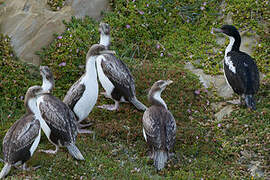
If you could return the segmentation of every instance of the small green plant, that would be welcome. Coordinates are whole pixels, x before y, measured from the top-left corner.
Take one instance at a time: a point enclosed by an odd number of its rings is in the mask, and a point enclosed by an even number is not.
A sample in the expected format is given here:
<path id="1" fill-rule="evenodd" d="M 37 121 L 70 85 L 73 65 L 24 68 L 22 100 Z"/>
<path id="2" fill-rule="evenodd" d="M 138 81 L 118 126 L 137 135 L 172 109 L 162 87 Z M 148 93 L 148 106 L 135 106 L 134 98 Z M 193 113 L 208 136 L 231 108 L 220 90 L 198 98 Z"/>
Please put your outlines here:
<path id="1" fill-rule="evenodd" d="M 65 0 L 48 0 L 47 3 L 53 11 L 57 11 L 61 9 L 64 5 L 65 4 Z"/>

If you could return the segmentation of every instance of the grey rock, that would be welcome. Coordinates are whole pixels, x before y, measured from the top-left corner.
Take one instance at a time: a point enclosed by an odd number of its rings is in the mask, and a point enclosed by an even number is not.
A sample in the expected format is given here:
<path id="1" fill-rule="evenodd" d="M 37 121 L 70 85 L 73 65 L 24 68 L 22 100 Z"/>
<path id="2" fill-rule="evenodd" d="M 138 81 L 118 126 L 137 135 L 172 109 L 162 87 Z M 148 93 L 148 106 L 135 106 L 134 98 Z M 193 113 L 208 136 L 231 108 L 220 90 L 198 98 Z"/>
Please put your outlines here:
<path id="1" fill-rule="evenodd" d="M 109 6 L 108 0 L 73 0 L 72 3 L 71 7 L 74 12 L 74 16 L 77 18 L 82 18 L 86 16 L 89 16 L 95 19 L 100 19 L 102 10 L 103 11 L 108 10 Z"/>
<path id="2" fill-rule="evenodd" d="M 224 104 L 223 102 L 219 103 L 221 102 L 215 102 L 211 103 L 211 106 L 212 108 L 215 112 L 219 110 Z"/>
<path id="3" fill-rule="evenodd" d="M 230 105 L 223 107 L 219 112 L 215 114 L 215 119 L 216 117 L 217 121 L 221 121 L 224 117 L 230 114 L 233 110 L 233 105 Z"/>
<path id="4" fill-rule="evenodd" d="M 205 88 L 214 87 L 217 91 L 218 95 L 225 98 L 229 98 L 232 97 L 233 93 L 233 91 L 229 85 L 227 83 L 224 76 L 222 75 L 212 76 L 214 75 L 208 75 L 204 73 L 202 69 L 196 69 L 189 61 L 185 66 L 185 68 L 189 70 L 193 73 L 198 76 L 200 81 Z"/>
<path id="5" fill-rule="evenodd" d="M 16 55 L 23 61 L 38 65 L 42 62 L 37 54 L 36 56 L 36 52 L 49 45 L 53 41 L 54 37 L 53 35 L 57 33 L 61 33 L 66 29 L 62 20 L 69 21 L 73 15 L 74 16 L 81 18 L 87 15 L 96 19 L 99 19 L 101 16 L 101 11 L 108 9 L 108 0 L 70 0 L 61 10 L 57 11 L 52 11 L 48 5 L 46 0 L 11 0 L 2 2 L 0 5 L 0 32 L 11 37 L 11 44 L 14 50 Z"/>
<path id="6" fill-rule="evenodd" d="M 254 52 L 254 47 L 257 45 L 259 37 L 258 36 L 258 35 L 253 34 L 249 36 L 246 35 L 246 32 L 242 33 L 241 34 L 241 43 L 240 50 L 244 52 L 245 52 L 251 56 L 252 56 L 253 50 Z"/>

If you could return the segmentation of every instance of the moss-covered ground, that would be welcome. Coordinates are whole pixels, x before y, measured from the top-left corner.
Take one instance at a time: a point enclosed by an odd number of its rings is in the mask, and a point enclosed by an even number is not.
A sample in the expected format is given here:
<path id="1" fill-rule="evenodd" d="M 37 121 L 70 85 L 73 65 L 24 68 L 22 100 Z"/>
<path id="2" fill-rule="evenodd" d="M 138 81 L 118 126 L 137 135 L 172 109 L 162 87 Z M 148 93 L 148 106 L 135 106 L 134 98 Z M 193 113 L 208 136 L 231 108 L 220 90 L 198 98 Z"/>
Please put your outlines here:
<path id="1" fill-rule="evenodd" d="M 37 152 L 29 162 L 30 166 L 41 165 L 41 168 L 35 171 L 24 172 L 16 169 L 11 170 L 9 178 L 52 179 L 157 179 L 247 179 L 258 178 L 260 171 L 264 173 L 261 179 L 270 178 L 270 86 L 269 51 L 270 47 L 269 32 L 269 4 L 267 0 L 259 1 L 251 0 L 225 1 L 225 6 L 221 9 L 221 1 L 184 0 L 146 1 L 119 0 L 111 2 L 113 11 L 104 14 L 103 21 L 111 24 L 112 42 L 111 49 L 116 50 L 117 54 L 130 68 L 136 81 L 137 98 L 149 106 L 146 96 L 149 89 L 156 80 L 163 79 L 170 79 L 174 81 L 163 93 L 164 99 L 177 122 L 177 135 L 174 151 L 175 155 L 164 170 L 156 172 L 151 161 L 147 156 L 147 147 L 142 135 L 142 113 L 129 104 L 121 104 L 119 112 L 111 112 L 94 108 L 89 117 L 93 123 L 90 129 L 95 131 L 95 135 L 78 135 L 77 144 L 87 161 L 81 162 L 72 159 L 65 149 L 61 148 L 57 155 L 49 155 Z M 257 101 L 257 111 L 252 111 L 235 105 L 232 114 L 217 122 L 214 116 L 215 112 L 210 105 L 214 102 L 223 100 L 217 96 L 208 96 L 207 90 L 199 82 L 198 77 L 184 69 L 185 62 L 189 61 L 209 74 L 221 74 L 224 47 L 216 45 L 215 36 L 210 33 L 212 27 L 221 27 L 226 17 L 221 14 L 231 14 L 235 26 L 241 30 L 259 35 L 258 44 L 254 45 L 254 57 L 260 69 L 266 76 L 262 81 L 260 90 L 256 97 Z M 56 84 L 53 94 L 62 99 L 69 88 L 84 72 L 85 54 L 91 45 L 99 42 L 98 23 L 88 18 L 77 20 L 73 18 L 71 22 L 66 23 L 66 31 L 62 34 L 56 35 L 50 46 L 39 53 L 44 65 L 48 65 L 54 72 Z M 37 67 L 22 63 L 15 57 L 9 42 L 10 38 L 0 35 L 0 46 L 0 142 L 9 128 L 24 112 L 23 103 L 24 94 L 29 86 L 42 83 Z M 43 135 L 38 149 L 54 148 Z M 97 104 L 114 103 L 100 95 Z M 215 53 L 213 47 L 217 47 L 222 54 Z M 252 171 L 253 167 L 258 167 L 257 171 Z M 0 168 L 4 167 L 1 162 Z"/>

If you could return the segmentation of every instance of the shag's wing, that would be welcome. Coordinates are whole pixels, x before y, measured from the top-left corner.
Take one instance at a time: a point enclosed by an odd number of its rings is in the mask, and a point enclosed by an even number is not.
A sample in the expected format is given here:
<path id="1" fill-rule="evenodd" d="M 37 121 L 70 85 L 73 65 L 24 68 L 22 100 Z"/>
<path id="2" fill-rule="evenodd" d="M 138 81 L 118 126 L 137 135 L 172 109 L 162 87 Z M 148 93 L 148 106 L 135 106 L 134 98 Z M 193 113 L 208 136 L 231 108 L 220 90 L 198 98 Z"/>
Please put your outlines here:
<path id="1" fill-rule="evenodd" d="M 85 86 L 84 84 L 80 84 L 80 82 L 83 77 L 83 75 L 79 80 L 74 83 L 68 91 L 65 97 L 64 98 L 63 102 L 68 105 L 71 109 L 73 109 L 75 105 L 78 101 L 84 92 L 85 90 Z"/>
<path id="2" fill-rule="evenodd" d="M 143 127 L 145 131 L 145 133 L 147 137 L 147 141 L 150 145 L 151 146 L 158 149 L 163 148 L 167 148 L 165 149 L 170 150 L 173 146 L 175 141 L 176 129 L 176 124 L 174 119 L 171 113 L 166 109 L 162 107 L 154 106 L 152 106 L 146 110 L 143 116 Z"/>
<path id="3" fill-rule="evenodd" d="M 20 119 L 15 122 L 8 131 L 5 136 L 3 142 L 3 148 L 4 158 L 7 162 L 10 157 L 10 155 L 21 150 L 28 146 L 32 146 L 31 145 L 39 134 L 40 126 L 39 120 L 35 119 L 35 118 L 33 114 L 26 114 Z"/>
<path id="4" fill-rule="evenodd" d="M 126 97 L 133 96 L 135 95 L 135 83 L 131 73 L 129 69 L 124 62 L 119 59 L 113 55 L 111 54 L 110 54 L 101 55 L 105 58 L 102 58 L 101 65 L 104 73 L 116 88 L 122 90 Z"/>
<path id="5" fill-rule="evenodd" d="M 67 105 L 57 98 L 49 94 L 45 94 L 47 95 L 43 95 L 43 100 L 44 101 L 40 102 L 39 107 L 41 114 L 42 117 L 50 128 L 51 128 L 51 130 L 55 131 L 55 134 L 58 134 L 60 139 L 63 138 L 69 137 L 71 141 L 75 141 L 75 140 L 77 133 L 77 127 L 75 123 L 76 122 L 76 118 L 74 114 L 70 108 Z"/>
<path id="6" fill-rule="evenodd" d="M 228 68 L 225 68 L 225 74 L 227 79 L 229 83 L 232 87 L 235 92 L 239 94 L 245 93 L 246 94 L 254 94 L 258 91 L 259 87 L 259 81 L 260 83 L 259 76 L 259 72 L 257 66 L 255 62 L 248 54 L 242 52 L 238 52 L 230 51 L 227 56 L 230 57 L 236 70 L 236 73 L 231 72 Z"/>
<path id="7" fill-rule="evenodd" d="M 143 126 L 145 134 L 147 139 L 147 143 L 152 147 L 160 149 L 162 145 L 160 130 L 160 117 L 158 117 L 158 113 L 159 114 L 154 108 L 150 107 L 144 112 L 143 119 Z"/>
<path id="8" fill-rule="evenodd" d="M 168 150 L 172 149 L 175 143 L 176 133 L 176 123 L 174 118 L 170 111 L 166 110 L 165 112 L 164 110 L 163 116 L 165 124 L 166 130 L 166 147 Z"/>

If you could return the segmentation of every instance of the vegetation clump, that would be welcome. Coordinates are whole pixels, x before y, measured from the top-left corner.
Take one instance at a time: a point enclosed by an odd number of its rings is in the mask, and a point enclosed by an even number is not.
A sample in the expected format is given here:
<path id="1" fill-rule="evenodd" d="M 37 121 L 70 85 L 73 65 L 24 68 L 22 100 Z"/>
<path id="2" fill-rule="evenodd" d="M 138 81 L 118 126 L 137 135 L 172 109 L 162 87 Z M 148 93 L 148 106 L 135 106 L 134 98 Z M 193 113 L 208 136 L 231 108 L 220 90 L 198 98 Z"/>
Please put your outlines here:
<path id="1" fill-rule="evenodd" d="M 17 118 L 19 114 L 24 113 L 24 108 L 23 104 L 24 96 L 29 86 L 36 84 L 40 84 L 37 78 L 39 75 L 38 68 L 32 65 L 21 62 L 17 59 L 14 53 L 10 44 L 10 38 L 0 33 L 0 105 L 1 109 L 0 110 L 0 122 L 3 127 L 9 127 L 14 122 L 14 118 Z M 4 134 L 8 129 L 6 128 L 1 130 L 1 139 L 4 135 Z"/>
<path id="2" fill-rule="evenodd" d="M 47 3 L 53 11 L 57 11 L 61 9 L 65 4 L 65 0 L 48 0 Z"/>

